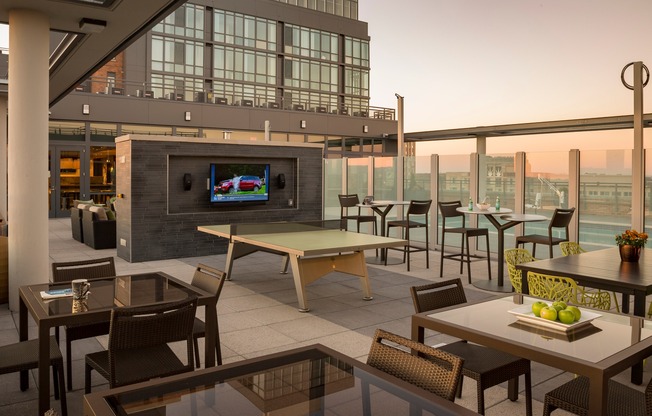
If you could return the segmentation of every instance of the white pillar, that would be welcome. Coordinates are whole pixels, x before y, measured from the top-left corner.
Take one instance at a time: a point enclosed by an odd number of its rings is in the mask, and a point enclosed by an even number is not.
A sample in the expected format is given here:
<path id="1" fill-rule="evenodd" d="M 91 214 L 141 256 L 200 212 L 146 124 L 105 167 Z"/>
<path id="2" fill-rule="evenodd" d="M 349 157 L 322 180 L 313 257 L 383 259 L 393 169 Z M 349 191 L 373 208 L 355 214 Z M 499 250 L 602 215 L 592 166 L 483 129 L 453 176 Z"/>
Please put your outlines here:
<path id="1" fill-rule="evenodd" d="M 6 97 L 0 97 L 0 217 L 6 221 L 8 220 L 7 211 L 7 109 L 8 103 Z"/>
<path id="2" fill-rule="evenodd" d="M 18 310 L 18 287 L 24 285 L 42 283 L 49 281 L 48 242 L 48 137 L 49 53 L 49 21 L 46 15 L 30 10 L 16 9 L 9 12 L 9 98 L 8 102 L 9 120 L 8 200 L 9 234 L 9 304 L 11 310 Z"/>

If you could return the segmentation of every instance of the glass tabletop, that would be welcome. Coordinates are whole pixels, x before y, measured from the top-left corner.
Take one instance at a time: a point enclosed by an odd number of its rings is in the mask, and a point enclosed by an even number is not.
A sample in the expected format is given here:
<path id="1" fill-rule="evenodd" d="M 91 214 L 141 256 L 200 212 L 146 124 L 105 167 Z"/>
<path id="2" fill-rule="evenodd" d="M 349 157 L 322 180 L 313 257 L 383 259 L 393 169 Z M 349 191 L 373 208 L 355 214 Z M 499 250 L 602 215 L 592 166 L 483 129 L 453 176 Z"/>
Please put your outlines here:
<path id="1" fill-rule="evenodd" d="M 50 316 L 72 314 L 91 311 L 109 310 L 115 307 L 128 306 L 136 306 L 184 299 L 191 295 L 198 295 L 195 291 L 161 273 L 145 273 L 141 274 L 94 279 L 88 279 L 91 285 L 88 299 L 82 301 L 74 300 L 71 296 L 52 299 L 42 299 L 39 292 L 43 291 L 70 288 L 70 283 L 55 283 L 29 286 L 29 289 L 40 303 L 46 315 Z"/>

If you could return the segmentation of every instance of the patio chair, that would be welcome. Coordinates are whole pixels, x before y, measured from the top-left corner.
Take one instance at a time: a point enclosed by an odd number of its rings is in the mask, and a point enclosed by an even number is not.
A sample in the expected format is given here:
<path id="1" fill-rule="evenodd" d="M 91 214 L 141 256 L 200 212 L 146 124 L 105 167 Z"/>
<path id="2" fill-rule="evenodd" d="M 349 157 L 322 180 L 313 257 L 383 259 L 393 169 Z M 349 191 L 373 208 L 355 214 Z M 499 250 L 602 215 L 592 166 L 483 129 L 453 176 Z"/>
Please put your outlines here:
<path id="1" fill-rule="evenodd" d="M 388 332 L 378 328 L 375 333 L 367 360 L 367 364 L 389 374 L 435 394 L 450 401 L 454 401 L 460 379 L 463 361 L 461 358 L 448 353 Z M 420 355 L 412 355 L 411 351 L 418 352 Z"/>
<path id="2" fill-rule="evenodd" d="M 389 236 L 391 228 L 397 227 L 403 229 L 402 238 L 408 241 L 408 244 L 402 248 L 389 248 L 387 249 L 398 250 L 403 252 L 403 262 L 407 262 L 407 271 L 410 271 L 410 253 L 426 251 L 426 268 L 429 268 L 429 227 L 428 214 L 433 200 L 411 200 L 407 210 L 406 219 L 402 220 L 389 221 L 387 224 L 387 230 L 386 235 Z M 425 228 L 425 246 L 416 246 L 411 244 L 410 235 L 410 229 Z M 423 222 L 413 220 L 415 216 L 419 217 L 423 216 Z M 387 256 L 386 254 L 384 264 L 387 265 Z"/>
<path id="3" fill-rule="evenodd" d="M 341 208 L 341 229 L 348 230 L 348 221 L 351 220 L 356 221 L 357 228 L 357 232 L 360 232 L 360 223 L 373 223 L 373 234 L 377 236 L 377 221 L 375 215 L 362 215 L 360 206 L 356 207 L 360 202 L 357 194 L 339 194 L 338 196 Z M 357 214 L 349 214 L 348 212 L 349 208 L 357 208 Z"/>
<path id="4" fill-rule="evenodd" d="M 536 244 L 549 245 L 549 257 L 553 259 L 553 247 L 565 241 L 569 241 L 569 225 L 572 219 L 575 209 L 575 208 L 564 209 L 556 208 L 549 223 L 547 235 L 543 235 L 533 234 L 516 237 L 516 248 L 527 243 L 532 243 L 532 255 L 536 258 Z M 563 237 L 554 237 L 553 234 L 556 229 L 564 229 L 565 232 Z"/>
<path id="5" fill-rule="evenodd" d="M 39 350 L 39 341 L 36 339 L 0 346 L 0 374 L 6 374 L 38 368 Z M 58 345 L 54 337 L 50 337 L 49 341 L 50 357 L 50 364 L 53 369 L 53 377 L 54 397 L 61 400 L 61 409 L 63 416 L 67 416 L 67 405 L 66 394 L 63 370 L 63 358 Z"/>
<path id="6" fill-rule="evenodd" d="M 635 416 L 641 416 L 652 415 L 652 379 L 648 384 L 644 392 L 633 389 L 615 381 L 609 379 L 607 401 L 607 414 L 612 415 Z M 544 410 L 543 415 L 548 416 L 556 409 L 562 409 L 578 415 L 588 415 L 589 385 L 589 380 L 585 377 L 578 377 L 545 394 L 544 403 Z"/>
<path id="7" fill-rule="evenodd" d="M 555 301 L 561 301 L 570 304 L 604 310 L 609 310 L 611 307 L 611 293 L 599 290 L 596 292 L 588 292 L 583 288 L 578 286 L 573 278 L 542 274 L 533 272 L 528 272 L 527 278 L 529 293 L 532 296 Z"/>
<path id="8" fill-rule="evenodd" d="M 567 241 L 569 242 L 560 242 L 559 246 L 563 256 L 576 255 L 587 252 L 586 250 L 581 247 L 579 243 L 573 242 Z M 620 312 L 620 309 L 616 293 L 612 292 L 617 312 Z M 649 310 L 652 311 L 652 303 Z M 647 314 L 650 315 L 650 313 Z"/>
<path id="9" fill-rule="evenodd" d="M 199 263 L 196 269 L 191 284 L 195 287 L 215 295 L 218 300 L 226 278 L 226 273 L 206 265 Z M 200 354 L 198 342 L 198 338 L 204 338 L 206 333 L 204 320 L 195 317 L 193 329 L 193 342 L 195 354 L 196 367 L 200 367 Z M 219 327 L 216 325 L 216 343 L 215 347 L 218 365 L 222 365 L 222 361 L 219 331 Z"/>
<path id="10" fill-rule="evenodd" d="M 468 283 L 471 283 L 471 258 L 486 259 L 488 267 L 488 277 L 491 281 L 491 267 L 489 241 L 489 232 L 487 228 L 466 227 L 465 222 L 465 214 L 456 210 L 462 206 L 461 201 L 451 201 L 449 202 L 438 202 L 438 206 L 441 213 L 442 219 L 441 260 L 440 258 L 440 277 L 443 277 L 443 266 L 445 258 L 460 262 L 460 275 L 463 271 L 463 264 L 467 264 Z M 469 238 L 477 238 L 483 236 L 486 238 L 486 257 L 474 256 L 470 255 L 470 245 Z M 461 246 L 459 253 L 449 254 L 445 254 L 445 238 L 447 233 L 460 234 Z M 461 226 L 447 227 L 446 220 L 453 218 L 461 218 Z M 466 244 L 466 254 L 464 248 Z"/>
<path id="11" fill-rule="evenodd" d="M 111 329 L 109 335 L 108 350 L 87 354 L 85 361 L 85 394 L 91 393 L 91 371 L 95 370 L 108 381 L 110 388 L 127 385 L 156 378 L 177 374 L 194 370 L 192 333 L 198 299 L 194 296 L 182 300 L 160 304 L 132 307 L 122 307 L 113 309 L 111 315 Z M 186 341 L 186 363 L 182 362 L 167 343 Z"/>
<path id="12" fill-rule="evenodd" d="M 75 279 L 84 279 L 107 277 L 111 277 L 116 275 L 115 265 L 113 257 L 102 258 L 82 261 L 58 262 L 52 264 L 52 279 L 53 283 L 70 282 Z M 64 327 L 66 335 L 66 363 L 67 387 L 69 391 L 73 391 L 72 376 L 72 350 L 71 345 L 73 341 L 109 334 L 109 322 L 102 323 L 73 325 L 68 325 Z M 59 327 L 55 328 L 55 336 L 58 344 L 60 340 Z"/>
<path id="13" fill-rule="evenodd" d="M 464 360 L 462 374 L 477 381 L 477 401 L 478 413 L 484 414 L 484 390 L 509 380 L 513 381 L 510 385 L 509 398 L 514 401 L 518 397 L 518 377 L 523 374 L 525 378 L 526 412 L 528 416 L 532 416 L 532 402 L 530 361 L 507 353 L 464 341 L 458 341 L 452 343 L 439 346 L 437 348 L 460 357 Z M 419 286 L 412 286 L 410 290 L 416 312 L 419 313 L 462 304 L 467 302 L 463 287 L 460 278 Z M 461 393 L 463 380 L 460 380 L 457 396 L 461 398 Z"/>
<path id="14" fill-rule="evenodd" d="M 530 254 L 529 250 L 518 248 L 504 250 L 504 256 L 507 266 L 510 282 L 515 292 L 522 293 L 522 271 L 516 268 L 517 265 L 537 260 Z"/>

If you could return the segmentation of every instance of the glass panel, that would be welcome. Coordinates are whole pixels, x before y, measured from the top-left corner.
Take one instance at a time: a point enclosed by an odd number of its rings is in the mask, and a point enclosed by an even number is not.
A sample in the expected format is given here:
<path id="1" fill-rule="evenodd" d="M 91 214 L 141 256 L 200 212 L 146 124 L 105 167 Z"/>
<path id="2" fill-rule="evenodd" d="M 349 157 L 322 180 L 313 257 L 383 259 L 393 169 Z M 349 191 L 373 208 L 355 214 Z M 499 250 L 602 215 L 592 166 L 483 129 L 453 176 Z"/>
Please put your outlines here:
<path id="1" fill-rule="evenodd" d="M 198 128 L 193 128 L 177 127 L 175 133 L 176 136 L 187 137 L 200 137 Z"/>
<path id="2" fill-rule="evenodd" d="M 645 164 L 645 175 L 644 179 L 645 187 L 644 193 L 645 197 L 644 199 L 645 209 L 644 207 L 645 215 L 644 221 L 645 223 L 645 232 L 652 236 L 652 159 L 652 151 L 648 150 L 646 153 Z"/>
<path id="3" fill-rule="evenodd" d="M 460 200 L 463 206 L 468 202 L 470 185 L 470 159 L 469 155 L 448 155 L 439 157 L 438 190 L 438 196 L 440 202 Z M 449 246 L 453 246 L 460 247 L 461 241 L 458 235 L 453 234 L 449 234 L 446 240 Z M 452 227 L 461 226 L 461 219 L 449 219 L 446 225 Z M 438 212 L 437 231 L 438 241 L 441 241 L 441 216 Z"/>
<path id="4" fill-rule="evenodd" d="M 111 124 L 91 123 L 90 128 L 90 140 L 93 142 L 109 142 L 114 143 L 117 136 L 117 125 Z"/>
<path id="5" fill-rule="evenodd" d="M 369 166 L 370 162 L 369 158 L 349 158 L 348 161 L 347 172 L 348 176 L 347 181 L 347 187 L 346 194 L 357 194 L 361 202 L 368 194 Z"/>
<path id="6" fill-rule="evenodd" d="M 85 123 L 73 122 L 50 121 L 49 126 L 49 141 L 85 141 L 86 126 Z"/>
<path id="7" fill-rule="evenodd" d="M 583 151 L 580 155 L 579 216 L 580 242 L 588 247 L 599 248 L 614 247 L 614 236 L 631 227 L 631 214 L 632 204 L 631 197 L 632 169 L 631 150 L 606 150 L 604 151 Z"/>
<path id="8" fill-rule="evenodd" d="M 80 199 L 80 174 L 81 152 L 77 150 L 61 150 L 59 161 L 60 189 L 61 198 L 60 196 L 59 209 L 61 211 L 68 211 L 73 204 L 73 200 Z"/>
<path id="9" fill-rule="evenodd" d="M 131 134 L 154 135 L 172 135 L 172 128 L 170 127 L 155 126 L 137 125 L 122 125 L 121 134 L 124 135 Z"/>
<path id="10" fill-rule="evenodd" d="M 404 160 L 404 200 L 427 200 L 432 199 L 430 191 L 431 189 L 431 156 L 420 156 L 418 157 L 406 157 Z M 415 232 L 410 234 L 410 239 L 416 241 L 425 242 L 425 229 L 416 229 Z M 433 215 L 436 215 L 437 206 L 434 201 L 429 213 L 429 224 L 432 224 Z"/>
<path id="11" fill-rule="evenodd" d="M 95 203 L 109 205 L 109 201 L 116 193 L 115 188 L 116 166 L 115 147 L 98 147 L 92 146 L 91 150 L 89 167 L 90 169 L 89 175 L 90 181 L 90 195 Z"/>
<path id="12" fill-rule="evenodd" d="M 374 159 L 374 198 L 377 200 L 396 200 L 397 198 L 396 157 L 378 157 Z M 395 215 L 395 209 L 393 212 L 388 215 L 388 221 L 391 215 Z"/>
<path id="13" fill-rule="evenodd" d="M 496 198 L 500 198 L 500 204 L 502 208 L 515 209 L 515 195 L 516 181 L 514 168 L 515 164 L 513 155 L 480 155 L 479 160 L 479 185 L 478 200 L 483 201 L 485 198 L 492 206 L 496 203 Z M 497 237 L 497 229 L 483 216 L 478 216 L 478 226 L 488 228 L 490 239 L 490 246 L 495 251 L 498 246 Z M 513 246 L 513 236 L 506 232 L 505 235 L 505 247 L 509 247 Z M 483 239 L 477 239 L 477 248 L 480 250 L 486 250 L 485 244 Z"/>
<path id="14" fill-rule="evenodd" d="M 342 186 L 342 167 L 343 159 L 324 159 L 324 186 L 325 190 L 324 197 L 324 219 L 335 219 L 340 218 L 340 207 L 338 195 L 344 193 Z"/>

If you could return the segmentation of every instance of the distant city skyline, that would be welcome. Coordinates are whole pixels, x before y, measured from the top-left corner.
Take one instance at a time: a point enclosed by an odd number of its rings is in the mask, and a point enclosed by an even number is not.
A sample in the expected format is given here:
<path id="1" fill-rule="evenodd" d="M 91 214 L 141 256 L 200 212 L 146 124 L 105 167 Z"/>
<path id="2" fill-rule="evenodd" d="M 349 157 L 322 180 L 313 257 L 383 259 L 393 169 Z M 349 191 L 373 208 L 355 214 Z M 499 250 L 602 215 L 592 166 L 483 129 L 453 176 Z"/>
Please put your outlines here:
<path id="1" fill-rule="evenodd" d="M 405 131 L 410 132 L 502 124 L 633 114 L 633 94 L 620 83 L 621 69 L 629 62 L 641 61 L 652 68 L 652 49 L 645 44 L 652 36 L 652 28 L 646 20 L 652 13 L 652 3 L 648 0 L 575 0 L 571 2 L 556 0 L 495 0 L 491 2 L 476 0 L 404 0 L 399 8 L 393 0 L 359 0 L 359 19 L 368 22 L 371 41 L 371 106 L 396 108 L 395 92 L 405 97 Z M 628 131 L 574 134 L 571 142 L 568 134 L 529 137 L 525 142 L 520 138 L 488 139 L 488 151 L 493 153 L 512 152 L 517 145 L 522 150 L 543 151 L 547 150 L 632 148 L 632 134 Z M 443 154 L 466 153 L 474 150 L 474 140 L 420 144 L 418 154 L 438 153 Z M 8 27 L 0 24 L 0 47 L 8 47 Z M 652 100 L 649 86 L 644 93 L 645 102 Z M 633 83 L 630 71 L 628 81 Z"/>

